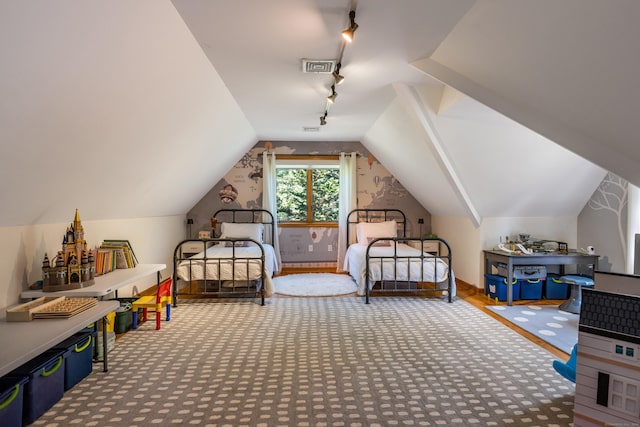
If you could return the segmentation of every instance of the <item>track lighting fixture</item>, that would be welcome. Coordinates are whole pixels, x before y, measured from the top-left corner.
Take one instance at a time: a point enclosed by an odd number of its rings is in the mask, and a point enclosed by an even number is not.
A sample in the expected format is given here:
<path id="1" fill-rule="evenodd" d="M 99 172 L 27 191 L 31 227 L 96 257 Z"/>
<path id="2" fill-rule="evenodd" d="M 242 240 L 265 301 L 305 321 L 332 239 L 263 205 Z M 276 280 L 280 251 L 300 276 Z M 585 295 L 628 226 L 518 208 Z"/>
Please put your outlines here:
<path id="1" fill-rule="evenodd" d="M 334 103 L 337 96 L 338 95 L 336 91 L 335 90 L 335 85 L 332 85 L 331 88 L 331 93 L 327 98 L 330 103 Z"/>
<path id="2" fill-rule="evenodd" d="M 351 9 L 349 13 L 349 17 L 350 23 L 348 28 L 341 33 L 344 39 L 341 43 L 339 54 L 335 62 L 335 66 L 332 72 L 333 83 L 330 87 L 331 91 L 327 98 L 324 113 L 319 118 L 320 126 L 325 126 L 327 123 L 327 118 L 328 112 L 335 100 L 338 94 L 336 91 L 335 87 L 344 81 L 344 77 L 340 74 L 345 47 L 348 43 L 352 42 L 354 33 L 359 26 L 355 21 L 355 10 Z M 303 62 L 303 72 L 305 68 Z"/>
<path id="3" fill-rule="evenodd" d="M 332 72 L 332 75 L 334 79 L 335 83 L 335 85 L 338 85 L 342 83 L 344 79 L 344 76 L 340 75 L 340 72 L 341 64 L 339 61 L 336 65 L 336 69 Z"/>
<path id="4" fill-rule="evenodd" d="M 355 21 L 355 10 L 351 10 L 349 14 L 350 22 L 350 26 L 342 32 L 342 37 L 343 35 L 344 40 L 350 43 L 353 41 L 355 31 L 357 30 L 358 26 L 358 25 Z"/>

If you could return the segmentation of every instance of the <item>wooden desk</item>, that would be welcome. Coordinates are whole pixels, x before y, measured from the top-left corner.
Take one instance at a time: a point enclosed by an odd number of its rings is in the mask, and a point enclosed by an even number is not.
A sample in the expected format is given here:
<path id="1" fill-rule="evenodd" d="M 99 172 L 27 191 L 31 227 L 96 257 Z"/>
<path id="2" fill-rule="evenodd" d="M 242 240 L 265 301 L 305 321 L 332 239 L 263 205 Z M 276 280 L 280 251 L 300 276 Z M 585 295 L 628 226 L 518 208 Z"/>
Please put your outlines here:
<path id="1" fill-rule="evenodd" d="M 90 324 L 103 318 L 103 369 L 106 373 L 108 369 L 105 316 L 119 307 L 119 301 L 99 301 L 98 305 L 69 318 L 65 319 L 36 319 L 25 322 L 7 322 L 4 317 L 0 321 L 0 377 L 8 373 L 78 332 Z"/>
<path id="2" fill-rule="evenodd" d="M 21 293 L 21 298 L 26 299 L 38 298 L 44 296 L 88 297 L 93 297 L 102 298 L 112 293 L 117 293 L 118 289 L 145 278 L 152 274 L 157 274 L 157 283 L 161 282 L 160 272 L 166 268 L 166 264 L 139 264 L 135 268 L 129 269 L 118 269 L 104 275 L 95 278 L 95 284 L 84 288 L 53 292 L 45 292 L 41 290 L 26 290 Z"/>
<path id="3" fill-rule="evenodd" d="M 552 253 L 536 253 L 529 255 L 521 255 L 511 254 L 497 250 L 484 250 L 485 270 L 486 275 L 491 273 L 491 265 L 495 263 L 502 263 L 507 265 L 507 305 L 511 306 L 513 299 L 513 267 L 523 265 L 560 265 L 562 273 L 565 265 L 593 265 L 592 274 L 597 268 L 599 255 L 592 255 L 574 252 L 569 252 L 568 254 Z"/>

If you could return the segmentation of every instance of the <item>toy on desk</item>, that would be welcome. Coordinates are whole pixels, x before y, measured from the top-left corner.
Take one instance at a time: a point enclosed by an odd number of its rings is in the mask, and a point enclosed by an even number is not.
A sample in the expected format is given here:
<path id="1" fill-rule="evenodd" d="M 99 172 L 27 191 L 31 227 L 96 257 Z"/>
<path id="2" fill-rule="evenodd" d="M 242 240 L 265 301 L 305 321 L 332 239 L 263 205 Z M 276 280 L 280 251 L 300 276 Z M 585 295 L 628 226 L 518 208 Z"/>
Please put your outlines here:
<path id="1" fill-rule="evenodd" d="M 498 246 L 500 250 L 510 253 L 516 253 L 516 254 L 520 253 L 529 255 L 533 253 L 533 251 L 524 247 L 525 246 L 519 243 L 515 243 L 517 244 L 510 244 L 512 248 L 512 249 L 507 248 L 504 244 L 499 244 Z"/>

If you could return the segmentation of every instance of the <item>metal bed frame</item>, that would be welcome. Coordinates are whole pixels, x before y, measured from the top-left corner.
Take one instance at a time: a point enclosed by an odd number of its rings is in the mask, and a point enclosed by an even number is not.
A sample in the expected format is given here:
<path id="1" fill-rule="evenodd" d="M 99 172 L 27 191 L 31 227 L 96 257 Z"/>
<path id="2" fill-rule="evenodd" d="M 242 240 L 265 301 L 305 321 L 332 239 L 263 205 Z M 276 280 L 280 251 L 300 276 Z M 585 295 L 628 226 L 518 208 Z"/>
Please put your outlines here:
<path id="1" fill-rule="evenodd" d="M 265 250 L 261 243 L 251 238 L 229 238 L 215 237 L 207 239 L 187 239 L 180 242 L 175 248 L 173 258 L 173 303 L 177 307 L 179 295 L 192 295 L 216 297 L 236 297 L 250 295 L 259 295 L 261 305 L 265 305 Z M 220 209 L 214 213 L 213 217 L 217 219 L 218 223 L 227 222 L 264 224 L 265 228 L 263 240 L 266 244 L 272 242 L 275 228 L 273 216 L 269 211 L 262 209 Z M 218 278 L 207 278 L 207 269 L 204 267 L 204 279 L 188 281 L 179 278 L 177 272 L 178 266 L 183 262 L 188 262 L 189 278 L 194 264 L 213 265 L 217 267 Z M 216 244 L 230 242 L 231 257 L 220 258 L 207 256 L 206 250 Z M 259 279 L 242 279 L 236 278 L 236 270 L 243 269 L 248 274 L 250 266 L 258 262 L 261 274 Z M 235 252 L 237 244 L 259 247 L 261 256 L 243 256 Z M 189 257 L 183 255 L 183 245 L 188 243 L 202 245 L 201 255 L 196 255 Z M 231 265 L 231 279 L 221 277 L 221 264 Z"/>
<path id="2" fill-rule="evenodd" d="M 414 293 L 427 292 L 441 292 L 446 289 L 438 288 L 437 283 L 429 282 L 424 280 L 414 281 L 408 280 L 412 277 L 411 270 L 412 265 L 419 263 L 420 272 L 418 277 L 423 279 L 425 275 L 424 266 L 425 260 L 433 259 L 434 267 L 434 277 L 437 277 L 438 265 L 436 258 L 443 260 L 448 266 L 449 272 L 447 280 L 448 303 L 453 302 L 452 295 L 453 281 L 451 272 L 452 266 L 451 248 L 445 240 L 435 237 L 406 237 L 406 215 L 398 209 L 354 209 L 347 215 L 347 229 L 346 236 L 347 246 L 351 245 L 351 228 L 362 222 L 378 222 L 396 220 L 398 229 L 398 237 L 394 238 L 386 237 L 373 239 L 368 245 L 366 252 L 365 299 L 366 304 L 370 304 L 370 295 L 376 286 L 380 287 L 375 291 L 381 293 L 408 292 Z M 370 264 L 374 262 L 380 264 L 380 277 L 385 278 L 385 268 L 393 268 L 393 279 L 377 281 L 370 290 L 369 285 L 371 274 Z M 377 256 L 370 253 L 372 247 L 378 243 L 388 241 L 393 248 L 393 255 Z M 411 245 L 411 242 L 420 242 L 415 249 L 420 249 L 420 253 L 414 256 L 398 255 L 397 248 L 398 243 Z M 398 262 L 407 263 L 407 279 L 398 279 Z M 438 250 L 435 254 L 425 251 L 425 242 L 434 242 L 438 242 Z M 385 260 L 392 260 L 392 263 L 385 263 Z"/>

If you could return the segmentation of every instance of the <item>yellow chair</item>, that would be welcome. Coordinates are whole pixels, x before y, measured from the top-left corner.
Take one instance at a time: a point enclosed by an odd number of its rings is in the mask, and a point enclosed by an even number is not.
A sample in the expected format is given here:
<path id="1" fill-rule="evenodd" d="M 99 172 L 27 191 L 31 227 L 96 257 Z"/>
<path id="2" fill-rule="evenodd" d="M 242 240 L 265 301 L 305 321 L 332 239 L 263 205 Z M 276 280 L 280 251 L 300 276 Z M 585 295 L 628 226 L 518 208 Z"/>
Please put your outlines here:
<path id="1" fill-rule="evenodd" d="M 147 312 L 148 308 L 155 308 L 156 316 L 156 330 L 160 330 L 161 314 L 163 307 L 166 307 L 166 321 L 170 321 L 170 315 L 172 299 L 171 295 L 172 279 L 171 277 L 159 283 L 156 295 L 144 296 L 140 298 L 132 303 L 132 328 L 137 330 L 138 316 L 138 309 L 143 308 L 143 321 L 147 321 Z"/>

